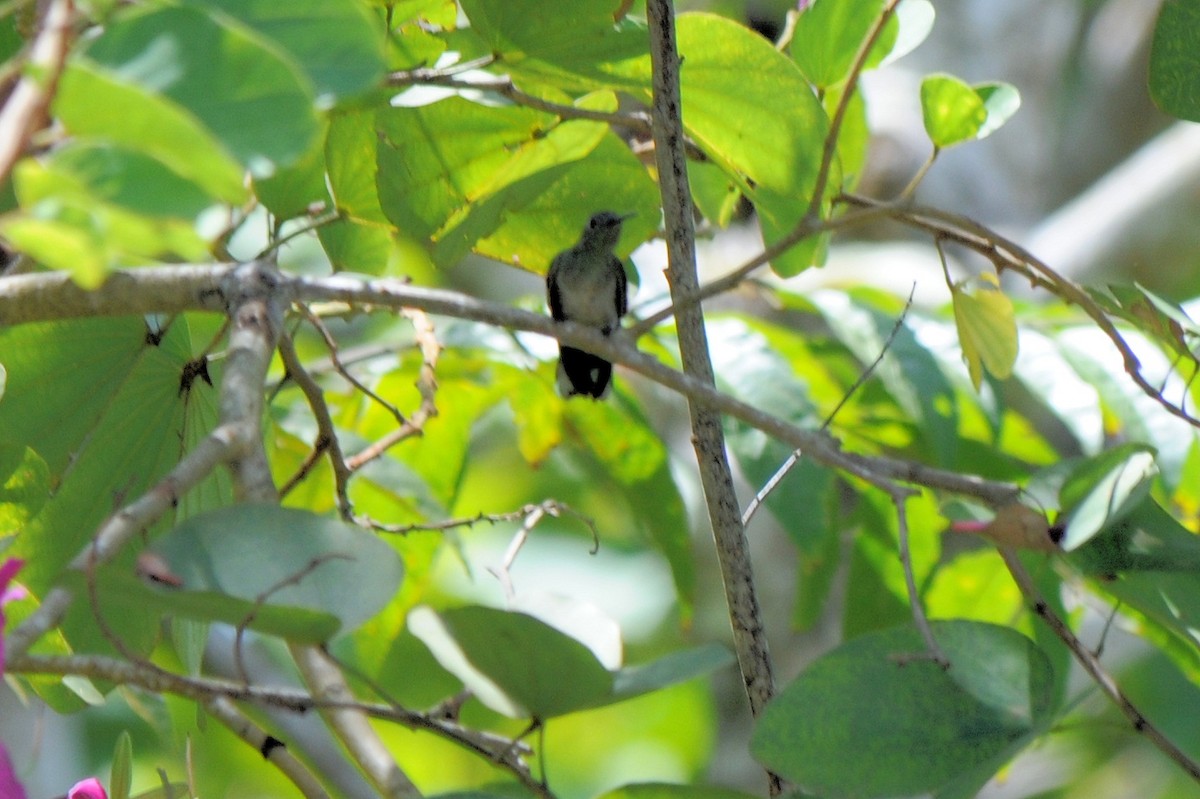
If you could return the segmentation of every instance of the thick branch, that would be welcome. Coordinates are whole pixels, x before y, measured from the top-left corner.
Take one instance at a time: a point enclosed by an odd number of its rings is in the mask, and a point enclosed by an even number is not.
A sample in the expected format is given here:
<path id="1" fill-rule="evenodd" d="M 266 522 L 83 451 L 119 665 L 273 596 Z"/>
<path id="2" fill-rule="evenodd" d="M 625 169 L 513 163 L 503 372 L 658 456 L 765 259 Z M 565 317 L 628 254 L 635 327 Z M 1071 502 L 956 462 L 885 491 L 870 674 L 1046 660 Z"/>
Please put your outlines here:
<path id="1" fill-rule="evenodd" d="M 149 267 L 113 272 L 102 286 L 92 291 L 80 288 L 67 272 L 38 272 L 0 278 L 0 325 L 5 326 L 58 319 L 157 313 L 171 314 L 190 310 L 225 311 L 225 305 L 220 287 L 220 278 L 234 268 L 232 264 Z"/>
<path id="2" fill-rule="evenodd" d="M 1016 486 L 885 456 L 866 456 L 843 451 L 838 441 L 826 433 L 802 429 L 760 409 L 740 401 L 633 348 L 623 336 L 608 337 L 587 328 L 555 322 L 547 316 L 481 300 L 458 292 L 420 287 L 390 278 L 371 280 L 342 275 L 311 277 L 281 274 L 278 291 L 299 301 L 339 301 L 361 308 L 418 308 L 432 314 L 459 318 L 547 336 L 605 357 L 694 401 L 741 420 L 827 466 L 857 475 L 866 474 L 970 496 L 997 507 L 1014 500 L 1020 492 Z M 41 314 L 20 319 L 25 322 L 129 313 L 107 294 L 114 283 L 120 295 L 127 295 L 141 276 L 156 270 L 140 269 L 119 272 L 97 290 L 99 311 L 56 301 L 60 296 L 72 297 L 79 290 L 58 272 L 0 278 L 0 320 L 8 320 L 31 298 L 41 296 Z M 179 267 L 173 282 L 160 275 L 149 283 L 153 291 L 168 282 L 175 283 L 168 295 L 169 307 L 158 308 L 146 298 L 135 299 L 136 313 L 213 310 L 211 296 L 219 296 L 221 280 L 233 267 Z M 192 297 L 190 305 L 182 298 Z"/>
<path id="3" fill-rule="evenodd" d="M 239 710 L 233 702 L 224 697 L 213 696 L 204 701 L 203 705 L 208 714 L 214 717 L 276 767 L 295 785 L 305 799 L 329 799 L 329 795 L 309 769 L 289 751 L 285 745 L 271 736 Z"/>

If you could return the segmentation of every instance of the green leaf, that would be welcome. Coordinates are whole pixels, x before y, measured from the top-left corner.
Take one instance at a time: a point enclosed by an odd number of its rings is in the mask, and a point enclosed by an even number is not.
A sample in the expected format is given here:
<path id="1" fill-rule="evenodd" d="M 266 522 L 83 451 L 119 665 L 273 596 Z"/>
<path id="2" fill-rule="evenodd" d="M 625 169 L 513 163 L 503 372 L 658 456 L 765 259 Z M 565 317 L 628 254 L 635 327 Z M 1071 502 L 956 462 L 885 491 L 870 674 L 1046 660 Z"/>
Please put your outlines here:
<path id="1" fill-rule="evenodd" d="M 1184 526 L 1150 497 L 1145 497 L 1121 519 L 1070 553 L 1068 560 L 1084 573 L 1108 578 L 1138 572 L 1150 572 L 1158 574 L 1169 572 L 1200 573 L 1200 537 Z"/>
<path id="2" fill-rule="evenodd" d="M 957 78 L 942 73 L 926 77 L 922 84 L 920 93 L 925 129 L 936 147 L 940 149 L 970 140 L 984 138 L 1000 127 L 1020 108 L 1020 98 L 1017 89 L 1010 84 L 999 82 L 982 83 L 970 86 Z"/>
<path id="3" fill-rule="evenodd" d="M 881 382 L 909 421 L 916 425 L 918 434 L 924 438 L 936 458 L 943 464 L 953 464 L 961 451 L 958 410 L 954 390 L 936 359 L 906 324 L 899 329 L 873 375 Z M 809 299 L 818 309 L 838 340 L 843 343 L 861 364 L 870 364 L 878 358 L 896 323 L 895 315 L 899 308 L 885 312 L 870 294 L 823 290 L 810 293 Z"/>
<path id="4" fill-rule="evenodd" d="M 974 138 L 982 139 L 994 132 L 1016 113 L 1020 106 L 1020 96 L 1016 87 L 1010 84 L 999 82 L 975 84 L 973 88 L 982 101 L 987 115 L 986 119 L 976 134 Z"/>
<path id="5" fill-rule="evenodd" d="M 290 0 L 286 4 L 272 0 L 185 0 L 185 6 L 207 11 L 218 20 L 224 22 L 222 14 L 232 18 L 259 37 L 261 45 L 277 54 L 285 53 L 292 68 L 306 75 L 316 95 L 326 95 L 334 99 L 362 92 L 375 86 L 381 79 L 385 68 L 382 37 L 375 21 L 361 3 L 350 0 Z"/>
<path id="6" fill-rule="evenodd" d="M 1076 549 L 1110 526 L 1115 524 L 1136 507 L 1148 494 L 1152 480 L 1158 472 L 1154 456 L 1145 445 L 1127 444 L 1089 460 L 1074 470 L 1060 491 L 1060 505 L 1066 515 L 1066 529 L 1060 546 L 1068 552 Z"/>
<path id="7" fill-rule="evenodd" d="M 978 391 L 981 385 L 983 368 L 998 379 L 1007 379 L 1011 374 L 1018 352 L 1018 336 L 1011 300 L 1000 290 L 996 277 L 990 273 L 984 273 L 979 276 L 982 284 L 976 292 L 969 292 L 959 283 L 952 287 L 954 316 L 965 361 L 974 387 Z"/>
<path id="8" fill-rule="evenodd" d="M 109 785 L 108 795 L 110 799 L 129 799 L 132 781 L 133 756 L 131 736 L 127 730 L 122 730 L 117 739 L 113 759 Z"/>
<path id="9" fill-rule="evenodd" d="M 623 786 L 600 795 L 599 799 L 752 799 L 752 795 L 725 788 L 693 784 L 651 783 L 636 783 Z"/>
<path id="10" fill-rule="evenodd" d="M 882 65 L 890 64 L 916 49 L 928 36 L 932 29 L 935 18 L 935 8 L 929 0 L 902 0 L 897 7 L 895 17 L 898 23 L 898 30 L 894 45 L 883 60 Z"/>
<path id="11" fill-rule="evenodd" d="M 1164 0 L 1160 8 L 1152 42 L 1149 70 L 1149 89 L 1152 100 L 1165 113 L 1184 120 L 1200 121 L 1200 3 L 1195 0 Z"/>
<path id="12" fill-rule="evenodd" d="M 883 9 L 883 0 L 818 0 L 799 14 L 790 51 L 797 64 L 810 82 L 823 89 L 840 82 L 846 78 L 859 48 Z"/>
<path id="13" fill-rule="evenodd" d="M 683 58 L 680 76 L 685 129 L 723 171 L 734 180 L 759 211 L 768 245 L 792 230 L 805 212 L 814 187 L 829 119 L 797 66 L 759 35 L 731 20 L 710 14 L 687 13 L 678 18 L 678 45 Z M 772 262 L 772 267 L 782 274 L 794 274 L 814 263 L 813 250 L 795 249 Z M 781 105 L 779 97 L 789 98 Z"/>
<path id="14" fill-rule="evenodd" d="M 882 797 L 934 792 L 968 771 L 990 762 L 996 769 L 1047 726 L 1051 715 L 1053 674 L 1046 656 L 1029 639 L 1006 627 L 963 621 L 933 622 L 934 635 L 952 664 L 947 671 L 925 660 L 896 660 L 923 651 L 924 645 L 916 629 L 898 628 L 853 639 L 814 663 L 775 698 L 759 719 L 750 745 L 757 761 L 807 790 L 830 796 Z"/>
<path id="15" fill-rule="evenodd" d="M 337 616 L 323 610 L 279 602 L 261 602 L 231 595 L 223 591 L 179 589 L 152 585 L 130 574 L 107 570 L 95 581 L 101 609 L 111 616 L 149 614 L 159 623 L 164 616 L 176 616 L 175 622 L 219 622 L 235 627 L 241 627 L 295 642 L 313 645 L 325 644 L 338 634 L 342 625 Z M 65 581 L 82 595 L 88 595 L 88 587 L 81 575 L 72 572 Z"/>
<path id="16" fill-rule="evenodd" d="M 94 198 L 145 216 L 158 217 L 173 217 L 191 220 L 215 203 L 217 199 L 195 182 L 182 176 L 157 159 L 142 151 L 119 145 L 92 141 L 70 141 L 52 152 L 46 163 L 49 171 L 71 176 Z"/>
<path id="17" fill-rule="evenodd" d="M 49 470 L 44 460 L 31 447 L 0 440 L 0 539 L 16 534 L 37 514 L 50 495 L 50 479 Z"/>
<path id="18" fill-rule="evenodd" d="M 337 209 L 356 221 L 381 225 L 391 224 L 381 207 L 377 185 L 377 165 L 376 152 L 378 137 L 375 128 L 375 112 L 369 111 L 333 115 L 326 139 L 325 155 L 330 187 Z"/>
<path id="19" fill-rule="evenodd" d="M 71 64 L 62 77 L 55 98 L 55 112 L 70 133 L 80 136 L 93 136 L 152 156 L 179 175 L 195 183 L 213 196 L 231 204 L 240 204 L 246 196 L 242 168 L 217 139 L 183 108 L 149 89 L 126 83 L 82 58 Z"/>
<path id="20" fill-rule="evenodd" d="M 267 209 L 280 221 L 308 215 L 316 212 L 332 210 L 332 203 L 326 183 L 325 136 L 314 141 L 308 153 L 292 164 L 277 170 L 269 177 L 255 179 L 253 183 L 255 194 Z"/>
<path id="21" fill-rule="evenodd" d="M 973 88 L 959 79 L 946 74 L 935 74 L 925 78 L 921 84 L 920 97 L 925 129 L 936 147 L 940 149 L 976 138 L 987 119 L 988 113 L 983 100 Z"/>
<path id="22" fill-rule="evenodd" d="M 471 23 L 471 31 L 482 40 L 484 52 L 497 54 L 518 81 L 546 81 L 581 89 L 607 87 L 630 90 L 650 86 L 650 64 L 645 28 L 627 19 L 616 25 L 613 15 L 618 4 L 610 0 L 576 0 L 569 5 L 547 5 L 541 0 L 463 0 L 462 7 Z"/>
<path id="23" fill-rule="evenodd" d="M 535 176 L 496 196 L 498 225 L 475 243 L 475 251 L 496 260 L 541 272 L 558 252 L 574 244 L 588 218 L 599 209 L 609 207 L 635 215 L 624 223 L 617 253 L 622 258 L 657 231 L 660 217 L 658 189 L 643 165 L 624 142 L 610 132 L 586 158 L 540 174 L 547 180 L 540 180 Z M 630 274 L 631 291 L 636 275 Z"/>
<path id="24" fill-rule="evenodd" d="M 606 703 L 620 701 L 655 691 L 705 675 L 732 664 L 735 659 L 725 647 L 713 643 L 703 646 L 671 653 L 650 662 L 620 669 L 615 673 L 612 694 Z"/>
<path id="25" fill-rule="evenodd" d="M 385 228 L 340 219 L 322 226 L 317 231 L 318 238 L 331 264 L 336 271 L 348 271 L 363 274 L 380 275 L 389 273 L 396 247 L 391 232 Z"/>
<path id="26" fill-rule="evenodd" d="M 522 193 L 527 204 L 558 175 L 549 171 L 587 156 L 607 134 L 607 127 L 601 123 L 577 120 L 562 122 L 550 115 L 518 107 L 488 107 L 456 97 L 418 108 L 395 108 L 380 112 L 375 119 L 379 135 L 377 150 L 379 201 L 390 222 L 409 236 L 436 241 L 449 237 L 458 244 L 434 255 L 441 265 L 456 262 L 475 242 L 495 232 L 514 202 L 487 204 L 488 198 L 509 197 L 499 193 L 537 176 L 543 184 Z"/>
<path id="27" fill-rule="evenodd" d="M 86 287 L 96 287 L 113 267 L 135 265 L 166 258 L 193 261 L 204 260 L 208 255 L 208 247 L 195 230 L 192 220 L 174 219 L 164 214 L 140 214 L 101 200 L 74 172 L 62 169 L 58 163 L 27 160 L 18 164 L 13 180 L 23 213 L 6 216 L 2 226 L 9 231 L 14 245 L 47 266 L 72 273 L 77 283 Z"/>
<path id="28" fill-rule="evenodd" d="M 190 8 L 164 8 L 156 11 L 127 15 L 110 26 L 86 48 L 86 59 L 95 69 L 130 90 L 161 98 L 196 118 L 215 139 L 246 168 L 257 175 L 268 175 L 276 166 L 290 164 L 306 152 L 319 131 L 311 94 L 292 67 L 242 30 L 218 23 L 212 16 Z M 95 127 L 87 132 L 101 135 L 111 133 L 111 124 L 128 121 L 115 118 L 102 125 L 97 121 L 96 106 L 104 98 L 72 96 L 65 106 L 76 126 Z M 137 130 L 120 139 L 135 146 L 147 137 L 145 131 Z M 185 154 L 176 148 L 179 159 Z"/>
<path id="29" fill-rule="evenodd" d="M 431 650 L 442 666 L 462 680 L 486 706 L 505 715 L 543 720 L 598 704 L 613 691 L 613 676 L 585 645 L 532 616 L 481 607 L 468 607 L 439 612 L 423 607 L 410 612 L 409 629 Z"/>
<path id="30" fill-rule="evenodd" d="M 211 592 L 261 605 L 283 605 L 331 613 L 340 620 L 343 631 L 351 630 L 377 613 L 395 593 L 404 574 L 401 562 L 389 544 L 355 526 L 304 511 L 267 504 L 245 504 L 204 513 L 186 520 L 156 543 L 154 549 L 164 557 L 186 592 Z"/>

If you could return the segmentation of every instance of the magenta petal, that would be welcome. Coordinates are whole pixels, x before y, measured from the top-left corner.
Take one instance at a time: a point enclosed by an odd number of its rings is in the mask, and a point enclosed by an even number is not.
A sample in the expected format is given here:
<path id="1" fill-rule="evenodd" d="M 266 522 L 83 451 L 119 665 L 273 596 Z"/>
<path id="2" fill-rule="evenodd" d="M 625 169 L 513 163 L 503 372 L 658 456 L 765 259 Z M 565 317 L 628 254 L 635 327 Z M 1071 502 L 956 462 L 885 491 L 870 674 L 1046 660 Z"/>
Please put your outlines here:
<path id="1" fill-rule="evenodd" d="M 24 595 L 24 589 L 14 589 L 14 592 L 19 592 L 19 596 L 9 596 L 8 587 L 9 583 L 25 563 L 22 559 L 14 558 L 10 558 L 0 563 L 0 605 L 9 600 L 17 598 Z"/>
<path id="2" fill-rule="evenodd" d="M 9 755 L 4 747 L 0 744 L 0 797 L 7 799 L 26 799 L 26 794 L 22 786 L 17 780 Z"/>
<path id="3" fill-rule="evenodd" d="M 68 793 L 68 799 L 107 799 L 107 793 L 98 779 L 94 777 L 76 783 Z"/>

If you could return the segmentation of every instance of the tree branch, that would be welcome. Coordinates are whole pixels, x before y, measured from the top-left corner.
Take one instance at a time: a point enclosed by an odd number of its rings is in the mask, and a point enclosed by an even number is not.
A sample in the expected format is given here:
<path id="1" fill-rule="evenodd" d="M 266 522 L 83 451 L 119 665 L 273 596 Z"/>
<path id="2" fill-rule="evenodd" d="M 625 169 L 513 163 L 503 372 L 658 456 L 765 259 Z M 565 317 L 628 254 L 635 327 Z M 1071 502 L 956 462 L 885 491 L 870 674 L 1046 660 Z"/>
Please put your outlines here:
<path id="1" fill-rule="evenodd" d="M 391 278 L 369 279 L 345 275 L 315 277 L 281 274 L 276 291 L 295 300 L 344 302 L 365 309 L 418 308 L 426 312 L 543 335 L 600 355 L 692 400 L 740 420 L 829 467 L 857 474 L 863 473 L 977 498 L 995 508 L 1016 500 L 1019 487 L 886 456 L 869 456 L 844 451 L 836 439 L 824 432 L 808 431 L 730 396 L 632 347 L 626 335 L 607 337 L 593 330 L 567 323 L 558 323 L 544 315 L 481 300 L 458 292 L 420 287 Z M 59 272 L 0 278 L 0 321 L 19 314 L 24 322 L 127 313 L 108 293 L 112 284 L 117 295 L 129 297 L 138 313 L 213 310 L 210 296 L 218 292 L 222 277 L 234 267 L 226 266 L 198 267 L 174 267 L 181 272 L 172 279 L 160 273 L 149 277 L 150 290 L 157 291 L 170 284 L 170 291 L 162 292 L 164 308 L 132 291 L 141 276 L 156 270 L 138 269 L 118 272 L 96 291 L 95 307 L 71 301 L 80 290 Z M 37 297 L 41 314 L 33 315 L 21 311 L 28 299 Z"/>
<path id="2" fill-rule="evenodd" d="M 72 0 L 50 0 L 41 19 L 41 29 L 32 43 L 24 73 L 0 110 L 0 182 L 8 178 L 14 165 L 28 145 L 30 136 L 38 126 L 45 124 L 45 110 L 54 92 L 67 55 L 74 11 Z"/>
<path id="3" fill-rule="evenodd" d="M 675 43 L 674 12 L 671 0 L 647 0 L 647 10 L 653 77 L 652 131 L 665 222 L 668 257 L 668 280 L 672 297 L 676 302 L 676 320 L 681 358 L 685 374 L 709 387 L 716 384 L 708 347 L 702 307 L 695 303 L 681 307 L 677 300 L 695 293 L 699 283 L 696 269 L 693 214 L 684 147 L 679 78 L 680 60 Z M 769 648 L 752 572 L 750 556 L 726 448 L 720 412 L 689 397 L 693 441 L 724 586 L 735 648 L 752 715 L 759 716 L 774 695 L 775 687 Z M 782 793 L 782 779 L 768 771 L 770 795 Z"/>
<path id="4" fill-rule="evenodd" d="M 288 778 L 306 799 L 329 799 L 329 795 L 310 770 L 289 751 L 284 744 L 271 736 L 251 720 L 230 700 L 221 696 L 211 696 L 202 701 L 205 710 L 250 746 Z"/>
<path id="5" fill-rule="evenodd" d="M 1153 725 L 1125 695 L 1111 675 L 1105 670 L 1098 657 L 1081 642 L 1067 624 L 1053 612 L 1038 590 L 1036 585 L 1014 550 L 1001 546 L 998 550 L 1020 591 L 1035 613 L 1067 647 L 1094 682 L 1130 722 L 1134 729 L 1145 736 L 1161 751 L 1195 780 L 1200 780 L 1200 765 L 1168 739 L 1163 732 Z"/>

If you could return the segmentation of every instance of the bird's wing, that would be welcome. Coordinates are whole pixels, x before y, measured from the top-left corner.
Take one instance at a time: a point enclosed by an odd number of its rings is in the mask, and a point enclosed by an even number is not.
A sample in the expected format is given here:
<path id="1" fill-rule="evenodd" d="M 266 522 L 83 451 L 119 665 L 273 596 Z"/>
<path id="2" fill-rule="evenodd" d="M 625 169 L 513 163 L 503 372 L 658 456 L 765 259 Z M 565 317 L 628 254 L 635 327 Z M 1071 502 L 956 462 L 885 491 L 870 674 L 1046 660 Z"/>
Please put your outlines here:
<path id="1" fill-rule="evenodd" d="M 547 300 L 551 313 L 552 318 L 557 321 L 564 321 L 566 318 L 563 307 L 559 284 L 560 259 L 556 257 L 552 262 L 546 276 L 547 290 Z"/>
<path id="2" fill-rule="evenodd" d="M 627 276 L 622 263 L 616 256 L 612 256 L 612 267 L 616 276 L 616 306 L 618 319 L 626 314 L 628 310 Z"/>

